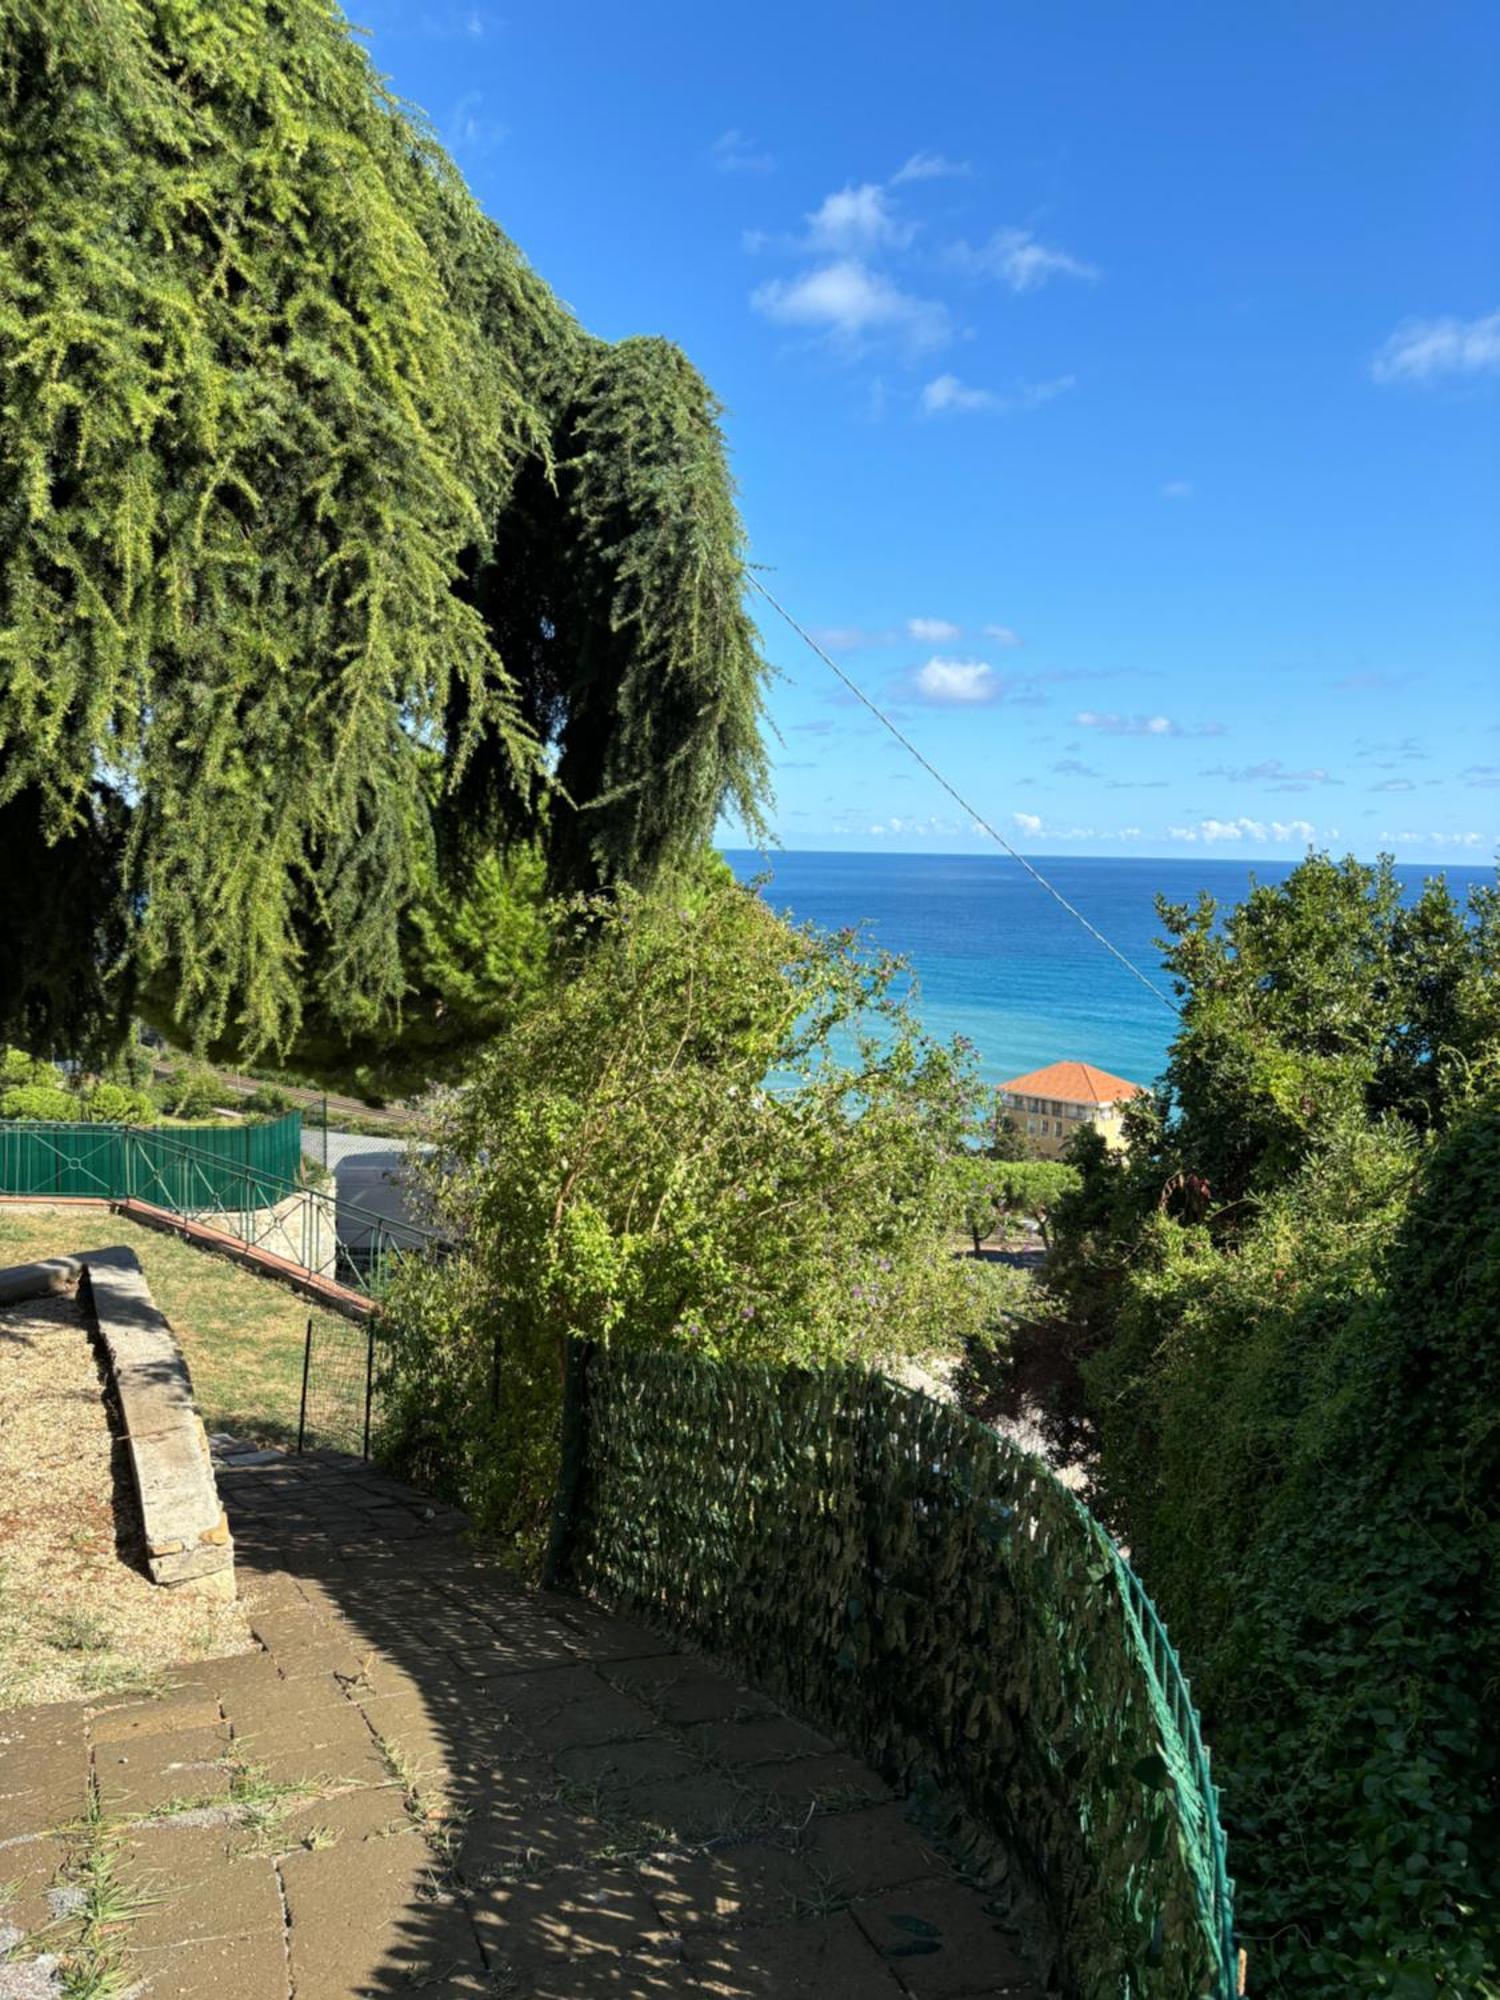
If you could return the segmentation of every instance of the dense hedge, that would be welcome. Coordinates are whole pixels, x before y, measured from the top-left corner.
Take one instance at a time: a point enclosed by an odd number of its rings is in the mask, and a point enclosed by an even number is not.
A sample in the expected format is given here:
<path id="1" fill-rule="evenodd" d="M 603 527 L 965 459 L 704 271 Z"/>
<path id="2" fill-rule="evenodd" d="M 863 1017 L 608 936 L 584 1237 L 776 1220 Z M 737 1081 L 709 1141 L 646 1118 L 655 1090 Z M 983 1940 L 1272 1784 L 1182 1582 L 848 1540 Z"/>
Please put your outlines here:
<path id="1" fill-rule="evenodd" d="M 1214 926 L 1212 910 L 1166 912 L 1185 1015 L 1158 1098 L 1133 1107 L 1128 1159 L 1084 1148 L 1082 1190 L 1061 1207 L 1047 1280 L 1067 1333 L 1085 1353 L 1090 1407 L 1102 1441 L 1097 1493 L 1173 1626 L 1216 1748 L 1255 1990 L 1321 2000 L 1370 1995 L 1435 2000 L 1500 1993 L 1500 1734 L 1494 1724 L 1500 1637 L 1500 900 L 1480 891 L 1467 918 L 1437 883 L 1407 904 L 1388 872 L 1315 859 Z"/>

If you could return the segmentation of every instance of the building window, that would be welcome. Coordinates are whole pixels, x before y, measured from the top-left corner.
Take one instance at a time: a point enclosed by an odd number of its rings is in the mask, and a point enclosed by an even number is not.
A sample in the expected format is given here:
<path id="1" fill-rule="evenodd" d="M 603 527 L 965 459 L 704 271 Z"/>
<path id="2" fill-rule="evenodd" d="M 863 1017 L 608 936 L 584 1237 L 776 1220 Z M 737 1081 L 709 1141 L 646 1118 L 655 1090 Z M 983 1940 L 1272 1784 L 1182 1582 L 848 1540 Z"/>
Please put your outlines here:
<path id="1" fill-rule="evenodd" d="M 1036 1122 L 1034 1118 L 1028 1116 L 1027 1123 L 1027 1132 L 1029 1136 L 1035 1136 L 1036 1128 Z"/>

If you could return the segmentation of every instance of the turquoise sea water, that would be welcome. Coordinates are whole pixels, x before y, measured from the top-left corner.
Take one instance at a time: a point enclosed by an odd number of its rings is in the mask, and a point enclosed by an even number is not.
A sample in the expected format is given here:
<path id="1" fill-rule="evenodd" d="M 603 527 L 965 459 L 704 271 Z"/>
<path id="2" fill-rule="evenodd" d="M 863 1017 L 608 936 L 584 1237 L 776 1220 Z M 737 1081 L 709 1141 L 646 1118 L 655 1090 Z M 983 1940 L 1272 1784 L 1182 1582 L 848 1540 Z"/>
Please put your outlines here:
<path id="1" fill-rule="evenodd" d="M 766 855 L 730 850 L 725 856 L 742 881 L 769 873 L 764 892 L 774 907 L 830 930 L 863 924 L 872 942 L 910 960 L 920 988 L 919 1011 L 928 1031 L 942 1040 L 963 1033 L 977 1048 L 982 1077 L 991 1084 L 1054 1060 L 1079 1059 L 1145 1084 L 1160 1073 L 1176 1019 L 1008 857 L 791 852 Z M 1281 880 L 1291 863 L 1058 857 L 1037 863 L 1062 894 L 1169 994 L 1153 940 L 1160 934 L 1154 898 L 1192 903 L 1204 889 L 1223 906 L 1240 901 L 1252 880 Z M 1494 870 L 1454 867 L 1444 870 L 1456 895 L 1463 896 L 1471 883 L 1494 880 Z M 1437 869 L 1403 866 L 1397 872 L 1410 890 Z"/>

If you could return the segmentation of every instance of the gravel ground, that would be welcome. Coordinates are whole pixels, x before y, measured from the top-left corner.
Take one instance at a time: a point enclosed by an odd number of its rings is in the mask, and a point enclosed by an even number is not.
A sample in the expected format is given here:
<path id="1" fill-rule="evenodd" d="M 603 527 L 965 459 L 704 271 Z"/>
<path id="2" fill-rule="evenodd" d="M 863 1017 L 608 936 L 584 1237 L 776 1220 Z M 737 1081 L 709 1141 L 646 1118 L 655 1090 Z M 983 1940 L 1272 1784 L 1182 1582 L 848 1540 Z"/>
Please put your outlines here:
<path id="1" fill-rule="evenodd" d="M 75 1300 L 57 1297 L 0 1310 L 0 1709 L 76 1698 L 148 1684 L 155 1670 L 172 1662 L 239 1652 L 251 1644 L 245 1613 L 153 1585 L 140 1568 L 134 1500 L 125 1466 L 119 1492 L 124 1529 L 117 1528 L 113 1438 L 92 1340 Z"/>

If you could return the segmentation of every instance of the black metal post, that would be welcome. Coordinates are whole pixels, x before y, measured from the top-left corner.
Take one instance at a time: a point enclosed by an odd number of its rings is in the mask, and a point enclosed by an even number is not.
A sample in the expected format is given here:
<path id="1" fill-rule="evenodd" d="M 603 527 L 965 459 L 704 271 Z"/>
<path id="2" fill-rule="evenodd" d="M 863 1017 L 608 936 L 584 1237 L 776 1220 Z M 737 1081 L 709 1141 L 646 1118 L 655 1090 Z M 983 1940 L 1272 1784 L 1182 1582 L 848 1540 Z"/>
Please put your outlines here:
<path id="1" fill-rule="evenodd" d="M 375 1348 L 375 1321 L 372 1313 L 367 1326 L 366 1378 L 363 1435 L 363 1457 L 367 1462 L 370 1457 L 374 1354 Z"/>
<path id="2" fill-rule="evenodd" d="M 301 1454 L 304 1447 L 313 1324 L 312 1317 L 307 1318 L 297 1444 L 297 1453 Z"/>

